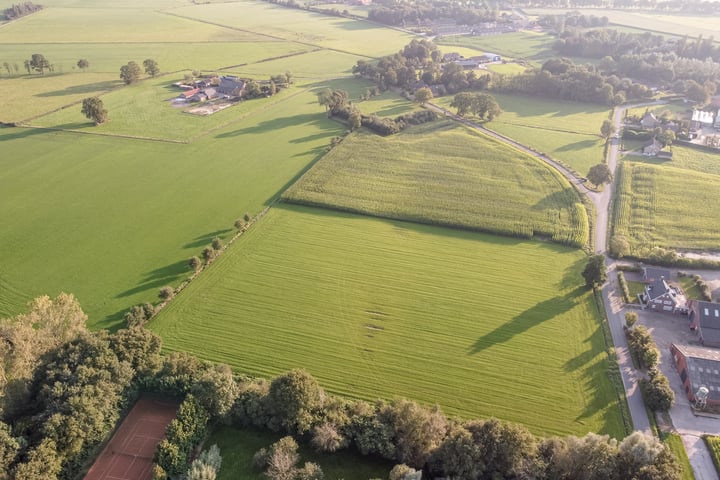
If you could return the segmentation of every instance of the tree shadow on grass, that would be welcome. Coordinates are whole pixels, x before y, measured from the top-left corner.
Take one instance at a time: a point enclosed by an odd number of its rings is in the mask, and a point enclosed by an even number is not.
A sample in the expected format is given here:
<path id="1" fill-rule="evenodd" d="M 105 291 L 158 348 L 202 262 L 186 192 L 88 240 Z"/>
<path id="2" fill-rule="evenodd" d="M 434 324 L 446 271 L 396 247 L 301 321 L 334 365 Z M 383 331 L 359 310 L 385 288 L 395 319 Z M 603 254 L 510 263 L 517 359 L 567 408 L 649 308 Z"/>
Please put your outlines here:
<path id="1" fill-rule="evenodd" d="M 113 333 L 120 329 L 125 327 L 124 316 L 129 309 L 130 308 L 126 308 L 105 316 L 97 325 L 99 327 L 105 330 L 107 330 Z"/>
<path id="2" fill-rule="evenodd" d="M 97 94 L 103 91 L 111 90 L 123 84 L 121 81 L 113 81 L 108 81 L 98 82 L 81 85 L 76 85 L 60 90 L 39 93 L 34 95 L 36 97 L 53 97 L 70 95 L 96 93 Z"/>
<path id="3" fill-rule="evenodd" d="M 280 129 L 304 125 L 310 125 L 321 128 L 324 130 L 330 130 L 335 128 L 323 119 L 320 111 L 316 114 L 302 114 L 285 117 L 280 117 L 270 120 L 262 122 L 256 125 L 228 132 L 218 134 L 215 138 L 232 138 L 238 136 L 250 134 L 260 134 L 269 132 Z"/>
<path id="4" fill-rule="evenodd" d="M 598 140 L 593 140 L 587 139 L 589 140 L 585 140 L 576 142 L 564 145 L 555 150 L 564 152 L 568 151 L 577 151 L 589 148 L 596 147 Z"/>
<path id="5" fill-rule="evenodd" d="M 566 188 L 566 189 L 554 192 L 547 195 L 541 199 L 534 205 L 530 208 L 534 210 L 539 210 L 541 211 L 551 209 L 569 208 L 571 204 L 577 202 L 577 198 L 572 192 L 571 188 Z"/>
<path id="6" fill-rule="evenodd" d="M 473 355 L 479 353 L 492 346 L 510 341 L 516 336 L 522 334 L 535 327 L 540 325 L 546 321 L 551 319 L 568 311 L 575 306 L 579 288 L 563 296 L 557 296 L 549 300 L 539 303 L 502 325 L 478 339 L 468 350 L 468 354 Z M 569 324 L 568 328 L 573 328 Z"/>
<path id="7" fill-rule="evenodd" d="M 584 280 L 581 275 L 582 270 L 587 262 L 587 257 L 582 257 L 565 268 L 563 272 L 562 277 L 557 286 L 558 289 L 563 290 L 570 288 L 580 289 L 584 292 L 588 292 L 587 288 L 584 285 Z"/>
<path id="8" fill-rule="evenodd" d="M 215 237 L 220 237 L 229 232 L 233 229 L 228 228 L 226 229 L 222 229 L 207 233 L 197 237 L 191 242 L 186 244 L 181 248 L 188 249 L 197 248 L 203 246 L 209 245 Z"/>
<path id="9" fill-rule="evenodd" d="M 0 126 L 0 142 L 16 140 L 22 139 L 36 135 L 46 134 L 50 133 L 47 130 L 31 128 L 24 128 L 5 126 Z"/>

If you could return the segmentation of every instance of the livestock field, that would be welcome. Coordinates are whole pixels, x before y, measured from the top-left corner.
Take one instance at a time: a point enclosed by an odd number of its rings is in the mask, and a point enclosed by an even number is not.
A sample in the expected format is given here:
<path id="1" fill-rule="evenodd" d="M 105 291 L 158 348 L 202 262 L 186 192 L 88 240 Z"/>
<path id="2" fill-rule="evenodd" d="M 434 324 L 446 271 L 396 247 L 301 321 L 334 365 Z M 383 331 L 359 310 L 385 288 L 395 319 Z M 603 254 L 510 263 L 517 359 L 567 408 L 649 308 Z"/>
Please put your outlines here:
<path id="1" fill-rule="evenodd" d="M 493 94 L 503 111 L 501 115 L 484 125 L 490 129 L 514 139 L 561 162 L 585 176 L 590 167 L 603 161 L 603 149 L 604 141 L 600 136 L 600 128 L 604 120 L 609 118 L 610 112 L 608 108 L 598 105 L 514 95 Z M 450 106 L 454 96 L 447 96 L 432 100 L 448 109 L 455 110 Z"/>
<path id="2" fill-rule="evenodd" d="M 365 131 L 353 134 L 318 163 L 284 194 L 289 201 L 418 222 L 473 229 L 529 238 L 534 236 L 545 237 L 570 245 L 581 246 L 587 242 L 588 230 L 587 215 L 576 193 L 565 179 L 538 161 L 491 138 L 450 121 L 444 121 L 413 127 L 395 136 L 383 138 Z"/>
<path id="3" fill-rule="evenodd" d="M 651 248 L 655 246 L 685 249 L 716 249 L 720 241 L 720 205 L 716 200 L 720 194 L 720 176 L 677 167 L 666 164 L 662 165 L 642 161 L 642 156 L 628 156 L 619 168 L 617 176 L 617 196 L 615 203 L 613 234 L 623 236 L 629 241 L 632 254 L 642 256 Z"/>
<path id="4" fill-rule="evenodd" d="M 616 397 L 608 377 L 604 341 L 592 295 L 581 286 L 580 275 L 586 257 L 578 250 L 547 243 L 519 240 L 296 206 L 273 207 L 261 222 L 241 237 L 208 269 L 151 322 L 151 329 L 162 336 L 167 351 L 189 351 L 211 360 L 228 363 L 238 371 L 268 378 L 295 367 L 305 368 L 333 393 L 368 399 L 404 396 L 429 404 L 438 403 L 446 412 L 468 418 L 492 416 L 525 424 L 536 434 L 579 434 L 590 431 L 624 435 Z"/>

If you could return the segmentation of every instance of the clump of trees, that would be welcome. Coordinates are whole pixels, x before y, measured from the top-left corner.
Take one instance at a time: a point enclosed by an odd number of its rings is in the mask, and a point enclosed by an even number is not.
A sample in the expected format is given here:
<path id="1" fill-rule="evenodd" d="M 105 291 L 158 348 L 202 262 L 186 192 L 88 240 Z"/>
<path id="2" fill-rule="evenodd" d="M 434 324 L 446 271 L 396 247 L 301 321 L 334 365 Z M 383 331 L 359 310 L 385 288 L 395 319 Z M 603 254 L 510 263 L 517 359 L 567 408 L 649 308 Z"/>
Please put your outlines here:
<path id="1" fill-rule="evenodd" d="M 25 60 L 24 64 L 26 71 L 30 74 L 34 71 L 44 75 L 45 71 L 53 71 L 53 65 L 49 61 L 43 54 L 36 53 L 31 56 L 30 60 Z"/>
<path id="2" fill-rule="evenodd" d="M 501 109 L 495 98 L 491 95 L 486 93 L 478 93 L 465 92 L 456 94 L 450 106 L 457 109 L 457 115 L 462 116 L 469 114 L 478 117 L 483 120 L 487 118 L 487 120 L 491 121 L 502 113 Z"/>
<path id="3" fill-rule="evenodd" d="M 88 69 L 90 65 L 88 60 L 86 59 L 79 59 L 76 65 L 77 65 L 77 67 L 84 71 Z"/>
<path id="4" fill-rule="evenodd" d="M 141 71 L 140 67 L 135 61 L 131 61 L 124 65 L 120 69 L 120 77 L 125 84 L 131 84 L 135 83 L 140 79 Z"/>
<path id="5" fill-rule="evenodd" d="M 35 4 L 31 1 L 27 1 L 19 4 L 14 4 L 7 8 L 3 10 L 3 14 L 7 20 L 14 20 L 23 16 L 25 16 L 40 10 L 43 9 L 43 6 L 39 4 Z"/>
<path id="6" fill-rule="evenodd" d="M 84 99 L 82 103 L 81 113 L 94 122 L 95 125 L 99 125 L 105 123 L 108 118 L 108 114 L 101 99 L 97 97 L 90 97 Z"/>

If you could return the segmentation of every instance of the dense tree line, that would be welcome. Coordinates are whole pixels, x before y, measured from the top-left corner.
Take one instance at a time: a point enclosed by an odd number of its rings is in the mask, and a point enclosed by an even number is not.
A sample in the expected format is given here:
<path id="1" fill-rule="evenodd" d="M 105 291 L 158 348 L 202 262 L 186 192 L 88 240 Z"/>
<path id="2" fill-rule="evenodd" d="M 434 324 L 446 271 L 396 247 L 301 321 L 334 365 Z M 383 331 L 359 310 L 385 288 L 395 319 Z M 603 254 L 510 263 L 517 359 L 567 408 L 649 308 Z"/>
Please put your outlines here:
<path id="1" fill-rule="evenodd" d="M 479 2 L 474 4 L 470 2 L 461 4 L 457 2 L 443 1 L 420 1 L 411 3 L 396 1 L 389 1 L 379 5 L 375 3 L 368 13 L 368 19 L 389 25 L 398 26 L 411 26 L 434 21 L 454 22 L 461 25 L 472 25 L 484 22 L 493 22 L 500 18 L 499 12 L 495 9 L 491 9 L 484 3 Z"/>
<path id="2" fill-rule="evenodd" d="M 608 25 L 609 19 L 605 16 L 600 17 L 593 15 L 580 14 L 579 12 L 569 12 L 559 15 L 551 14 L 541 15 L 536 22 L 544 27 L 551 28 L 558 33 L 563 33 L 567 27 L 585 28 L 598 27 L 604 27 Z"/>
<path id="3" fill-rule="evenodd" d="M 10 7 L 3 10 L 3 14 L 7 20 L 13 20 L 23 16 L 28 15 L 37 11 L 41 10 L 43 6 L 39 4 L 35 4 L 32 2 L 28 1 L 20 4 L 14 4 Z"/>
<path id="4" fill-rule="evenodd" d="M 546 7 L 579 8 L 596 7 L 607 8 L 640 10 L 660 12 L 680 12 L 685 13 L 708 14 L 720 12 L 720 2 L 716 1 L 689 2 L 682 0 L 659 0 L 650 2 L 646 0 L 536 0 L 516 0 L 513 4 L 517 7 Z"/>

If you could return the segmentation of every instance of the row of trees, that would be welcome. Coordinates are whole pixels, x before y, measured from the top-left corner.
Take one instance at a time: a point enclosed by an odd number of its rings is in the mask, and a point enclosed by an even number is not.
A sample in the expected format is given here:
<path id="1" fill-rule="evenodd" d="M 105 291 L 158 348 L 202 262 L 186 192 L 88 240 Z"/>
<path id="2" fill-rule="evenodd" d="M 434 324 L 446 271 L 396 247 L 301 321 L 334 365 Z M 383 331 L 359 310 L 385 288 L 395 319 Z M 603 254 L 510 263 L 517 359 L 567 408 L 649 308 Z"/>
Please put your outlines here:
<path id="1" fill-rule="evenodd" d="M 501 109 L 495 98 L 491 95 L 486 93 L 480 93 L 465 92 L 456 94 L 450 106 L 457 109 L 457 115 L 464 116 L 468 114 L 491 121 L 496 117 L 502 113 Z"/>
<path id="2" fill-rule="evenodd" d="M 126 84 L 136 83 L 140 78 L 142 72 L 140 67 L 135 61 L 131 61 L 124 65 L 120 69 L 120 77 L 124 82 Z M 152 77 L 156 76 L 160 72 L 158 64 L 154 59 L 146 59 L 142 62 L 143 66 L 144 72 Z"/>
<path id="3" fill-rule="evenodd" d="M 375 6 L 369 10 L 367 19 L 389 25 L 400 26 L 412 26 L 435 21 L 451 22 L 462 25 L 473 25 L 483 22 L 492 22 L 502 19 L 497 9 L 489 8 L 485 3 L 467 4 L 459 4 L 455 2 L 443 1 L 421 1 L 410 4 L 403 2 L 393 2 L 385 5 Z"/>
<path id="4" fill-rule="evenodd" d="M 43 6 L 39 4 L 35 4 L 31 1 L 27 1 L 19 4 L 14 4 L 7 8 L 3 10 L 3 14 L 7 20 L 14 20 L 23 16 L 28 15 L 37 11 L 41 10 Z"/>

